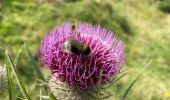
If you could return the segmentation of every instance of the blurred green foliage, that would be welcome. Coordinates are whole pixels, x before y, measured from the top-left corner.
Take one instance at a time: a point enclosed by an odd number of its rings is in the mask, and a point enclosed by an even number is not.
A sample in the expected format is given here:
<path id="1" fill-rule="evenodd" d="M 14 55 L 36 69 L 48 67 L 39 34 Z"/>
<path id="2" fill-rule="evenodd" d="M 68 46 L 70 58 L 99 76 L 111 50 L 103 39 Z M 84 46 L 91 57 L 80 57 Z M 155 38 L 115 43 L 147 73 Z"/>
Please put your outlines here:
<path id="1" fill-rule="evenodd" d="M 160 0 L 159 5 L 159 9 L 163 11 L 163 12 L 170 13 L 170 0 Z"/>
<path id="2" fill-rule="evenodd" d="M 97 0 L 1 0 L 0 3 L 0 63 L 3 64 L 4 63 L 5 49 L 8 48 L 13 53 L 9 54 L 13 56 L 25 42 L 26 42 L 34 57 L 38 62 L 39 52 L 39 48 L 44 37 L 49 34 L 51 30 L 61 24 L 69 21 L 73 23 L 88 22 L 94 24 L 98 24 L 112 31 L 120 37 L 126 44 L 126 59 L 127 59 L 125 67 L 128 69 L 128 75 L 122 79 L 113 87 L 108 90 L 108 92 L 115 92 L 115 99 L 119 99 L 123 93 L 130 81 L 141 69 L 145 64 L 148 60 L 152 60 L 153 62 L 144 74 L 133 88 L 131 93 L 129 93 L 128 98 L 131 100 L 157 100 L 170 99 L 163 96 L 165 92 L 170 92 L 170 83 L 169 79 L 170 75 L 170 55 L 169 53 L 170 49 L 169 44 L 170 46 L 170 20 L 169 11 L 169 1 L 163 0 Z M 29 89 L 34 91 L 31 95 L 36 98 L 39 92 L 39 84 L 37 88 L 38 81 L 37 83 L 36 78 L 36 73 L 31 66 L 31 64 L 27 59 L 26 55 L 22 55 L 17 69 L 22 76 L 22 78 L 27 85 Z M 20 92 L 17 92 L 18 96 L 22 97 Z M 42 67 L 42 64 L 38 65 Z"/>

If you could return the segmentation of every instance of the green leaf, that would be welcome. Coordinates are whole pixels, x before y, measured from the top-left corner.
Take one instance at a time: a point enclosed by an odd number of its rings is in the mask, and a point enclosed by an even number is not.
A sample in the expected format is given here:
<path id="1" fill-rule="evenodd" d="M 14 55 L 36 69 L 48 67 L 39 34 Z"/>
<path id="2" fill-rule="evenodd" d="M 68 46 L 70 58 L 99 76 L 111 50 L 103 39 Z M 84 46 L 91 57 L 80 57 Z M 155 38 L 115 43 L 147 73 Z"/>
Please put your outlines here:
<path id="1" fill-rule="evenodd" d="M 10 69 L 8 61 L 7 57 L 8 59 L 7 54 L 7 49 L 5 55 L 6 55 L 5 58 L 5 63 L 7 76 L 8 82 L 8 88 L 9 100 L 12 100 L 13 96 L 12 91 L 13 87 L 12 80 L 11 76 Z"/>
<path id="2" fill-rule="evenodd" d="M 8 60 L 11 65 L 11 69 L 12 69 L 16 77 L 17 82 L 24 96 L 29 100 L 31 100 L 31 98 L 26 89 L 26 88 L 23 83 L 19 74 L 16 69 L 16 67 L 11 58 L 8 54 L 8 52 L 6 55 Z M 20 53 L 22 52 L 18 52 Z M 20 55 L 21 54 L 19 54 L 19 55 Z"/>
<path id="3" fill-rule="evenodd" d="M 139 78 L 145 70 L 151 63 L 151 60 L 149 63 L 145 65 L 141 72 L 138 73 L 134 79 L 133 81 L 132 79 L 132 81 L 126 90 L 123 96 L 122 95 L 122 100 L 125 100 L 126 97 L 129 92 Z"/>
<path id="4" fill-rule="evenodd" d="M 13 100 L 11 99 L 14 98 L 12 92 L 13 87 L 12 80 L 12 74 L 11 74 L 8 60 L 9 60 L 7 56 L 7 52 L 8 54 L 7 49 L 5 55 L 6 55 L 5 58 L 5 63 L 7 76 L 8 82 L 8 88 L 9 100 Z M 20 49 L 16 56 L 14 63 L 16 67 L 18 62 L 18 61 L 22 51 L 22 49 Z"/>

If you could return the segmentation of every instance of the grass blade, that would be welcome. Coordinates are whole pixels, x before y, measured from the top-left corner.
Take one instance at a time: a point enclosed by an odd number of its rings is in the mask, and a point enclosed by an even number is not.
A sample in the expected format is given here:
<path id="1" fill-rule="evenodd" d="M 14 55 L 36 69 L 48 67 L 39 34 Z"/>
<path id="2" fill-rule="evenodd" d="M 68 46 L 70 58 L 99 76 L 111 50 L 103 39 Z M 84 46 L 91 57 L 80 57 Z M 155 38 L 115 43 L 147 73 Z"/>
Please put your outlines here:
<path id="1" fill-rule="evenodd" d="M 128 74 L 126 73 L 125 73 L 121 75 L 114 80 L 113 81 L 114 84 L 117 82 L 122 78 Z"/>
<path id="2" fill-rule="evenodd" d="M 48 83 L 39 79 L 37 79 L 37 81 L 46 86 L 48 86 Z"/>
<path id="3" fill-rule="evenodd" d="M 25 46 L 25 47 L 28 57 L 30 61 L 37 73 L 39 78 L 40 79 L 44 81 L 46 81 L 46 80 L 42 72 L 39 67 L 36 63 L 36 62 L 33 57 L 30 51 L 26 45 Z"/>
<path id="4" fill-rule="evenodd" d="M 129 92 L 139 78 L 145 70 L 151 63 L 151 60 L 149 63 L 145 65 L 141 72 L 138 73 L 134 79 L 130 84 L 126 90 L 123 96 L 122 95 L 122 100 L 125 100 L 126 97 Z"/>
<path id="5" fill-rule="evenodd" d="M 38 66 L 31 53 L 27 46 L 25 44 L 25 48 L 29 59 L 33 66 L 36 71 L 36 72 L 38 75 L 39 79 L 45 82 L 47 82 L 41 70 L 40 71 L 40 67 Z M 45 90 L 47 91 L 49 96 L 51 100 L 57 100 L 54 95 L 50 92 L 49 93 L 48 89 L 46 85 L 43 85 Z"/>
<path id="6" fill-rule="evenodd" d="M 42 100 L 42 92 L 40 88 L 40 95 L 39 100 Z"/>
<path id="7" fill-rule="evenodd" d="M 18 62 L 22 52 L 23 48 L 24 47 L 22 47 L 17 54 L 14 60 L 15 67 L 16 65 L 17 67 Z"/>
<path id="8" fill-rule="evenodd" d="M 19 74 L 16 69 L 16 67 L 11 58 L 8 54 L 7 52 L 7 58 L 11 65 L 11 69 L 12 69 L 16 77 L 17 82 L 24 96 L 29 100 L 31 100 L 31 98 L 26 89 L 26 88 L 23 83 L 20 76 L 19 75 Z"/>
<path id="9" fill-rule="evenodd" d="M 111 94 L 100 98 L 100 100 L 104 100 L 109 98 L 110 97 L 114 95 L 115 94 Z"/>
<path id="10" fill-rule="evenodd" d="M 13 96 L 12 91 L 13 88 L 11 75 L 10 70 L 10 69 L 7 57 L 7 51 L 6 49 L 5 58 L 5 64 L 7 76 L 8 82 L 8 88 L 9 100 L 12 100 Z"/>
<path id="11" fill-rule="evenodd" d="M 125 73 L 119 76 L 110 83 L 111 84 L 101 86 L 101 89 L 105 89 L 110 87 L 117 83 L 120 79 L 127 75 L 127 73 Z"/>

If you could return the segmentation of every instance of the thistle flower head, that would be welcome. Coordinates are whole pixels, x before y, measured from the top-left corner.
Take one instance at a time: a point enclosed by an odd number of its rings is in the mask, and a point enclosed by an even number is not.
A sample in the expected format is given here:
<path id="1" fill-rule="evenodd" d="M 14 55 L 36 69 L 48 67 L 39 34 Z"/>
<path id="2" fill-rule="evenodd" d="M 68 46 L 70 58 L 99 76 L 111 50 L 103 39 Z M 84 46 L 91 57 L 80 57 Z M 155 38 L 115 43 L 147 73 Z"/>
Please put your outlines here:
<path id="1" fill-rule="evenodd" d="M 91 93 L 91 95 L 95 95 L 93 94 L 97 91 L 95 90 L 90 90 L 82 91 L 78 89 L 75 87 L 70 88 L 67 84 L 62 82 L 54 76 L 51 76 L 49 82 L 49 88 L 50 90 L 57 99 L 58 100 L 97 100 L 93 98 L 95 97 L 92 97 L 85 93 L 88 93 L 86 92 Z"/>
<path id="2" fill-rule="evenodd" d="M 58 78 L 60 81 L 65 82 L 70 86 L 75 86 L 79 88 L 79 89 L 83 89 L 92 88 L 98 85 L 106 84 L 113 80 L 117 75 L 120 72 L 121 68 L 125 61 L 124 47 L 125 47 L 123 42 L 119 41 L 118 42 L 117 36 L 115 36 L 112 32 L 98 26 L 93 25 L 85 23 L 83 24 L 76 25 L 72 25 L 69 23 L 64 24 L 64 25 L 53 30 L 50 35 L 45 38 L 42 44 L 41 49 L 41 58 L 44 62 L 52 71 L 54 76 Z"/>
<path id="3" fill-rule="evenodd" d="M 0 65 L 0 93 L 5 92 L 3 91 L 7 90 L 7 86 L 8 88 L 7 83 L 6 70 L 5 68 Z"/>

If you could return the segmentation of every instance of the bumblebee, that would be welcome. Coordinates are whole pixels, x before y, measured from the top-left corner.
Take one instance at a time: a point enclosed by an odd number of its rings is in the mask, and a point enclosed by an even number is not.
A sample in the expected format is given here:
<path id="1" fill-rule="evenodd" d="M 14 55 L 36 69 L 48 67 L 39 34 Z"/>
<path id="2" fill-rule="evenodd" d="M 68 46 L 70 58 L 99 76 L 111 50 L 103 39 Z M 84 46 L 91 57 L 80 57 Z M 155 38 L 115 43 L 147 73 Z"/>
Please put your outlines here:
<path id="1" fill-rule="evenodd" d="M 63 43 L 63 48 L 64 52 L 65 52 L 75 55 L 79 55 L 83 57 L 88 57 L 91 53 L 92 52 L 91 48 L 87 45 L 83 43 L 82 43 L 79 41 L 75 39 L 71 39 L 66 41 Z"/>
<path id="2" fill-rule="evenodd" d="M 74 32 L 76 28 L 76 26 L 74 25 L 71 26 L 71 31 Z"/>

